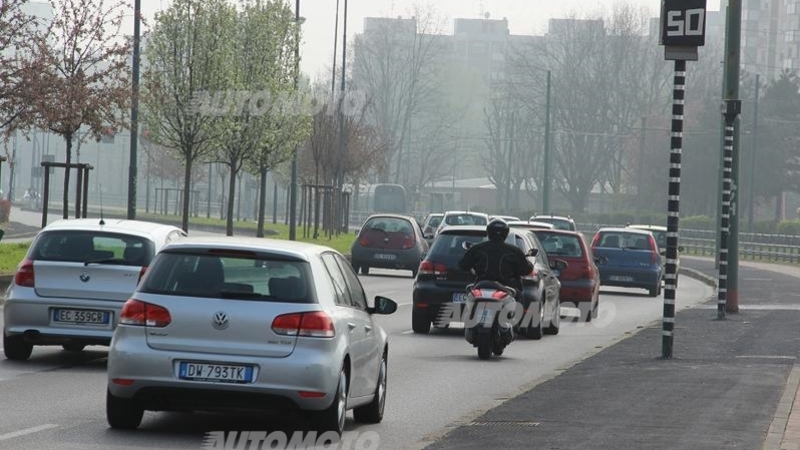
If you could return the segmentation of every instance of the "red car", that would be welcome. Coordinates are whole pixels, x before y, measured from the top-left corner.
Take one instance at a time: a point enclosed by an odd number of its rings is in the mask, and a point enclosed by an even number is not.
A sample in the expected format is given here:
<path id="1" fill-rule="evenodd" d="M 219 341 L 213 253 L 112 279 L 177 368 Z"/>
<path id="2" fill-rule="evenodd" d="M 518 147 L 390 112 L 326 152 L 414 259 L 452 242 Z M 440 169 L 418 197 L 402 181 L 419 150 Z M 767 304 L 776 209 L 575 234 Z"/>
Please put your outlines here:
<path id="1" fill-rule="evenodd" d="M 560 296 L 562 304 L 569 303 L 576 305 L 587 322 L 597 317 L 599 302 L 600 277 L 597 265 L 603 261 L 595 258 L 589 246 L 581 233 L 573 231 L 550 229 L 536 229 L 531 231 L 539 239 L 546 254 L 550 257 L 561 259 L 567 262 L 568 266 L 559 276 L 561 283 Z M 581 305 L 589 304 L 591 313 L 587 313 L 586 306 Z"/>

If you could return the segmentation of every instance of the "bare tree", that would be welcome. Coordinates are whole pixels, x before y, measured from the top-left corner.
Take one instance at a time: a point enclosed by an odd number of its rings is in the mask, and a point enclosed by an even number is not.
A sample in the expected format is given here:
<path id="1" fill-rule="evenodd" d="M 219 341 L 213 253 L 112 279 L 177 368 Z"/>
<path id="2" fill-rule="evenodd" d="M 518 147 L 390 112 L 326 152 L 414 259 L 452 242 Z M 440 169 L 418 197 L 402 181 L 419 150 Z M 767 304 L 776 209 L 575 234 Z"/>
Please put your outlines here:
<path id="1" fill-rule="evenodd" d="M 404 155 L 408 140 L 412 133 L 412 118 L 423 109 L 423 103 L 431 101 L 441 94 L 440 83 L 443 79 L 435 77 L 445 53 L 445 41 L 438 36 L 443 28 L 443 21 L 432 12 L 416 7 L 413 18 L 400 21 L 393 19 L 373 19 L 371 26 L 356 42 L 354 69 L 355 88 L 366 93 L 368 99 L 367 123 L 379 131 L 380 136 L 385 139 L 386 161 L 380 177 L 383 182 L 389 182 L 391 178 L 400 183 L 403 165 L 407 162 Z"/>

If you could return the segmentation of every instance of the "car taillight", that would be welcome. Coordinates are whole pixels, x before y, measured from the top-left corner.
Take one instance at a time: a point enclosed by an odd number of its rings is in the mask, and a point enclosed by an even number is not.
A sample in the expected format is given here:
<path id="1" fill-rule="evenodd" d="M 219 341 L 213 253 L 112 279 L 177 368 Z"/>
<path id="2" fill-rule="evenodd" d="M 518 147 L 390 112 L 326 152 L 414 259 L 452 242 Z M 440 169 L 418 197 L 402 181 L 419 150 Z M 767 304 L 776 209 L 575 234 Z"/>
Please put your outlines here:
<path id="1" fill-rule="evenodd" d="M 30 287 L 34 287 L 35 285 L 34 267 L 32 259 L 27 258 L 20 262 L 17 268 L 14 279 L 14 283 L 19 286 Z"/>
<path id="2" fill-rule="evenodd" d="M 425 260 L 420 265 L 418 271 L 418 275 L 423 275 L 446 276 L 448 272 L 448 269 L 446 265 L 441 263 L 435 263 L 431 261 Z"/>
<path id="3" fill-rule="evenodd" d="M 410 249 L 414 247 L 415 243 L 415 239 L 413 235 L 405 235 L 403 241 L 402 249 Z"/>
<path id="4" fill-rule="evenodd" d="M 285 314 L 278 316 L 273 320 L 272 327 L 273 332 L 280 335 L 310 337 L 335 337 L 335 330 L 331 318 L 326 313 L 319 311 L 314 312 Z"/>
<path id="5" fill-rule="evenodd" d="M 359 244 L 363 246 L 367 246 L 370 245 L 370 241 L 366 236 L 363 236 L 359 237 Z"/>
<path id="6" fill-rule="evenodd" d="M 169 312 L 166 308 L 156 305 L 140 301 L 132 298 L 125 303 L 120 314 L 120 324 L 136 326 L 159 327 L 165 327 L 171 323 L 171 317 Z"/>
<path id="7" fill-rule="evenodd" d="M 659 254 L 657 245 L 654 238 L 651 235 L 650 239 L 651 259 L 651 264 L 656 265 L 654 264 L 660 263 L 660 254 Z"/>
<path id="8" fill-rule="evenodd" d="M 539 274 L 536 268 L 534 268 L 530 273 L 522 277 L 523 279 L 532 280 L 537 280 L 539 276 Z"/>
<path id="9" fill-rule="evenodd" d="M 600 234 L 598 232 L 594 237 L 592 241 L 591 246 L 592 250 L 594 250 L 597 246 L 599 243 L 600 238 Z"/>

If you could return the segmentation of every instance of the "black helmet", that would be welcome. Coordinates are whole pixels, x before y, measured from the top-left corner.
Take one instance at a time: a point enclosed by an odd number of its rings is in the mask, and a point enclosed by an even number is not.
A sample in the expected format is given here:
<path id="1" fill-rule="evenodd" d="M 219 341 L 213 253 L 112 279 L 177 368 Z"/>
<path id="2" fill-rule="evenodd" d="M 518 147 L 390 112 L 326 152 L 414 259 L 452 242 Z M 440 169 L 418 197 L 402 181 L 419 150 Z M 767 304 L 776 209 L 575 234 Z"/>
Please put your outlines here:
<path id="1" fill-rule="evenodd" d="M 503 242 L 507 237 L 509 233 L 509 227 L 507 223 L 502 219 L 494 219 L 488 223 L 486 229 L 488 238 L 492 241 Z"/>

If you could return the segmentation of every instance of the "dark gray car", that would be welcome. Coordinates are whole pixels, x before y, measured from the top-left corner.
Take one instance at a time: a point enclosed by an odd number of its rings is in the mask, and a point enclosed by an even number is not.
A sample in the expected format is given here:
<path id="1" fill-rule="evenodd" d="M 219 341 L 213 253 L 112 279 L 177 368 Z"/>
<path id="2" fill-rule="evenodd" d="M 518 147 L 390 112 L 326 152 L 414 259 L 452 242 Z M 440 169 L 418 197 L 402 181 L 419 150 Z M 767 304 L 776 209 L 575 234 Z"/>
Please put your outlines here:
<path id="1" fill-rule="evenodd" d="M 352 267 L 363 274 L 368 274 L 370 268 L 409 270 L 416 277 L 420 262 L 423 256 L 429 248 L 415 219 L 409 216 L 390 214 L 377 214 L 369 217 L 360 230 L 356 239 L 351 248 L 351 255 Z"/>

